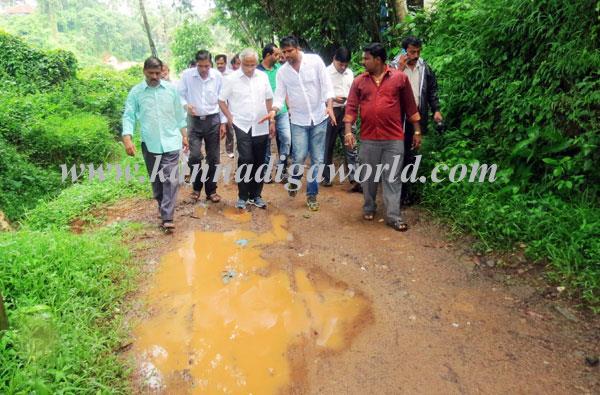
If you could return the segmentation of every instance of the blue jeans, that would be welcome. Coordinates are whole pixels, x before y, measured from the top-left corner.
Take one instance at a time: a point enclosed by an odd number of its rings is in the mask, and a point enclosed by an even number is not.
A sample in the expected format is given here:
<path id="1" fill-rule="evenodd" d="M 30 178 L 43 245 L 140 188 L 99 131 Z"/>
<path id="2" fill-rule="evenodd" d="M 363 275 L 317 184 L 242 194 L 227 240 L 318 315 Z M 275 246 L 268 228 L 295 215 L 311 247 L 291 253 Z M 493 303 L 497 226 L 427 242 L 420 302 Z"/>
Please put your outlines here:
<path id="1" fill-rule="evenodd" d="M 311 160 L 311 166 L 320 165 L 324 164 L 324 158 L 328 119 L 328 118 L 318 124 L 310 126 L 302 126 L 291 124 L 292 150 L 292 164 L 303 166 L 309 153 Z M 318 167 L 314 167 L 312 173 L 313 181 L 307 183 L 307 196 L 316 196 L 318 193 L 318 186 L 317 175 Z M 294 178 L 299 180 L 302 175 L 294 175 Z"/>
<path id="2" fill-rule="evenodd" d="M 287 165 L 287 158 L 289 157 L 291 149 L 291 135 L 289 113 L 287 112 L 282 114 L 278 114 L 275 119 L 276 123 L 276 136 L 278 147 L 278 158 L 274 165 L 281 164 Z M 271 155 L 271 141 L 269 138 L 265 159 L 265 163 L 269 163 Z"/>

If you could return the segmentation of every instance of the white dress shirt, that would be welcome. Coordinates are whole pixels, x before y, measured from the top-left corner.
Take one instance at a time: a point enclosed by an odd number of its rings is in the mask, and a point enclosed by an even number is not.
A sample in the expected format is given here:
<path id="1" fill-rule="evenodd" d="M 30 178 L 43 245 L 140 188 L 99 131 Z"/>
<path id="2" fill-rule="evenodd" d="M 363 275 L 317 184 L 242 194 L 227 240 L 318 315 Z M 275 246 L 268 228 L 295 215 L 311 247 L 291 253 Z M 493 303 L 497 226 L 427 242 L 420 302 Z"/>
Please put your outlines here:
<path id="1" fill-rule="evenodd" d="M 222 84 L 223 78 L 219 72 L 209 68 L 209 76 L 204 80 L 200 75 L 198 70 L 195 66 L 184 71 L 179 82 L 178 89 L 183 105 L 191 104 L 198 116 L 205 116 L 220 113 L 218 103 L 218 96 L 222 88 Z M 226 119 L 223 114 L 220 114 L 221 123 L 225 123 Z"/>
<path id="2" fill-rule="evenodd" d="M 326 100 L 335 98 L 330 77 L 321 58 L 317 55 L 300 52 L 302 59 L 298 73 L 287 61 L 278 71 L 276 77 L 276 87 L 273 106 L 281 109 L 287 97 L 287 101 L 292 123 L 296 125 L 303 126 L 317 125 L 327 119 L 326 106 Z"/>
<path id="3" fill-rule="evenodd" d="M 333 63 L 327 67 L 327 71 L 330 77 L 332 84 L 335 97 L 341 97 L 348 98 L 351 86 L 354 78 L 354 74 L 350 68 L 346 68 L 345 73 L 339 73 L 336 69 Z M 342 104 L 335 102 L 334 100 L 333 105 L 335 107 L 344 107 L 346 103 Z"/>
<path id="4" fill-rule="evenodd" d="M 223 88 L 219 96 L 219 100 L 227 103 L 230 111 L 232 113 L 234 125 L 243 131 L 247 133 L 252 129 L 252 136 L 261 136 L 269 133 L 269 126 L 268 121 L 258 125 L 258 121 L 267 115 L 266 100 L 273 99 L 273 94 L 268 77 L 265 73 L 259 70 L 255 70 L 251 78 L 245 75 L 241 68 L 232 73 L 224 79 Z"/>

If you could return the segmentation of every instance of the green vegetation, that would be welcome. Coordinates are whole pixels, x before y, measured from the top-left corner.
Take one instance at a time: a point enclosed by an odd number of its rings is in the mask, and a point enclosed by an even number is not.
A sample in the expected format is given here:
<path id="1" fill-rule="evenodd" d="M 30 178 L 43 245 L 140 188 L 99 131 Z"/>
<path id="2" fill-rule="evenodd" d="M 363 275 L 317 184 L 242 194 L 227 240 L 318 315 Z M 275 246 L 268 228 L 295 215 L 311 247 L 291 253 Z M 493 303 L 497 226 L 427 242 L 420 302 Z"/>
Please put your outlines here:
<path id="1" fill-rule="evenodd" d="M 83 179 L 72 186 L 70 179 L 61 184 L 60 164 L 93 163 L 97 165 L 119 159 L 122 149 L 116 141 L 122 108 L 127 92 L 140 78 L 140 68 L 120 73 L 100 68 L 87 69 L 77 72 L 75 59 L 72 54 L 60 51 L 47 52 L 31 48 L 19 39 L 0 32 L 0 64 L 3 71 L 0 106 L 0 208 L 19 228 L 15 232 L 0 233 L 0 289 L 8 315 L 10 329 L 0 334 L 0 393 L 127 393 L 127 370 L 115 352 L 128 332 L 120 311 L 125 295 L 134 288 L 135 267 L 130 263 L 130 253 L 123 243 L 139 229 L 139 225 L 123 223 L 88 230 L 80 235 L 72 234 L 70 226 L 76 219 L 92 224 L 100 220 L 91 214 L 94 210 L 126 196 L 148 196 L 147 184 L 116 182 L 113 172 L 102 182 Z M 122 165 L 140 163 L 140 158 L 122 160 Z"/>
<path id="2" fill-rule="evenodd" d="M 532 259 L 550 262 L 550 277 L 584 298 L 589 304 L 597 306 L 600 301 L 600 226 L 599 193 L 600 133 L 600 81 L 598 73 L 600 69 L 599 33 L 597 1 L 589 0 L 569 3 L 546 0 L 537 1 L 481 0 L 446 0 L 438 3 L 437 11 L 430 15 L 420 15 L 401 28 L 409 28 L 426 39 L 424 56 L 432 65 L 438 76 L 449 131 L 443 135 L 429 134 L 424 154 L 429 169 L 438 162 L 451 164 L 478 162 L 498 163 L 500 179 L 494 184 L 426 184 L 422 195 L 426 205 L 449 219 L 458 226 L 479 236 L 485 245 L 492 248 L 509 249 L 519 242 L 527 244 L 526 254 Z"/>

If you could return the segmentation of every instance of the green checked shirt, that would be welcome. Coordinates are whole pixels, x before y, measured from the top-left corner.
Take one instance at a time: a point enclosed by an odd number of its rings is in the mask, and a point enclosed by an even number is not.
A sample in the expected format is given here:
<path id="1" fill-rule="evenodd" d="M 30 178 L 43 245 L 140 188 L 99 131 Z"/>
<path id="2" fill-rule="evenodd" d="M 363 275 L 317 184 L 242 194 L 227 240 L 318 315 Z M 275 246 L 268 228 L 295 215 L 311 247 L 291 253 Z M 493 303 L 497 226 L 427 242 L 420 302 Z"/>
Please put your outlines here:
<path id="1" fill-rule="evenodd" d="M 160 84 L 156 87 L 151 87 L 144 81 L 133 87 L 129 94 L 126 102 L 122 120 L 123 129 L 121 135 L 132 135 L 135 129 L 136 121 L 140 122 L 142 139 L 150 153 L 162 153 L 181 150 L 182 146 L 182 137 L 180 129 L 187 126 L 186 114 L 184 110 L 176 87 L 170 83 L 161 80 Z"/>

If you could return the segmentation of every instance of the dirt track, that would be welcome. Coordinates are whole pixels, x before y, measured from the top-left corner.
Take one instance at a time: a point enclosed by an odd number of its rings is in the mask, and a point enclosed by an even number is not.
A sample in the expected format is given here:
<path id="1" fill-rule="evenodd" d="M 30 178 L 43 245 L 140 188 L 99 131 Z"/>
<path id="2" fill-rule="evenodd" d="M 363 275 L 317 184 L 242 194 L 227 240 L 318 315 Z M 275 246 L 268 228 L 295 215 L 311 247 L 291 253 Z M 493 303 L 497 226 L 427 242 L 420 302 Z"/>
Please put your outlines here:
<path id="1" fill-rule="evenodd" d="M 545 298 L 542 289 L 531 286 L 531 275 L 513 276 L 504 270 L 477 263 L 465 241 L 450 241 L 444 228 L 433 221 L 428 214 L 416 208 L 407 210 L 406 217 L 412 229 L 401 234 L 379 222 L 380 211 L 374 222 L 366 223 L 361 218 L 362 195 L 346 193 L 347 184 L 320 190 L 321 212 L 307 212 L 303 197 L 289 198 L 280 184 L 265 185 L 263 196 L 270 204 L 267 210 L 253 209 L 250 223 L 242 224 L 228 219 L 222 214 L 234 205 L 237 190 L 235 185 L 221 185 L 218 192 L 225 198 L 218 204 L 209 203 L 206 210 L 184 202 L 190 191 L 189 187 L 182 188 L 176 219 L 177 230 L 173 236 L 163 235 L 152 226 L 134 242 L 139 249 L 138 257 L 150 274 L 160 267 L 160 257 L 176 248 L 193 231 L 224 232 L 242 227 L 257 232 L 269 231 L 271 215 L 284 214 L 287 218 L 287 228 L 294 240 L 274 244 L 263 251 L 262 258 L 284 271 L 302 268 L 314 275 L 355 290 L 369 301 L 370 311 L 349 335 L 349 346 L 338 352 L 323 351 L 308 338 L 290 348 L 287 356 L 292 368 L 290 383 L 280 391 L 286 393 L 350 394 L 449 393 L 596 393 L 600 392 L 599 369 L 586 364 L 585 357 L 599 355 L 599 325 L 576 314 L 577 322 L 570 321 L 554 307 L 562 302 Z M 120 203 L 107 211 L 110 220 L 127 219 L 157 224 L 155 205 L 146 199 Z M 155 306 L 144 306 L 143 290 L 137 297 L 132 313 L 140 323 L 149 319 Z M 138 367 L 132 380 L 139 393 L 150 392 L 140 376 Z M 188 393 L 191 389 L 184 384 L 163 389 L 162 393 Z M 126 355 L 138 361 L 134 337 L 132 350 Z M 146 276 L 141 289 L 151 287 L 152 276 Z"/>

